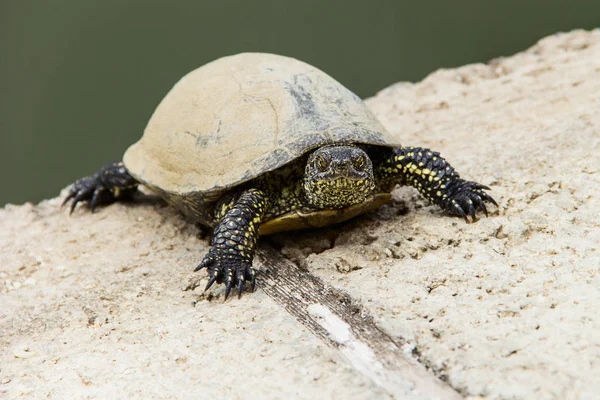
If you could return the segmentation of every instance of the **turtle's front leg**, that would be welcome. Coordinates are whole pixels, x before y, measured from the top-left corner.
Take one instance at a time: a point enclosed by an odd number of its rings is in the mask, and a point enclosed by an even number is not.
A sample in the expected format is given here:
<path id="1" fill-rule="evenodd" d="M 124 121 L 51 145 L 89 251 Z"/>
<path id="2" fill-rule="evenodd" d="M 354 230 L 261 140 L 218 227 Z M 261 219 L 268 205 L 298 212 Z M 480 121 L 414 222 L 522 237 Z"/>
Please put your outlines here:
<path id="1" fill-rule="evenodd" d="M 78 179 L 71 187 L 62 205 L 66 204 L 69 200 L 73 199 L 70 209 L 71 214 L 79 201 L 89 201 L 92 212 L 99 205 L 111 203 L 120 199 L 130 197 L 137 189 L 139 182 L 129 174 L 123 163 L 119 161 L 108 164 L 101 169 L 96 174 Z"/>
<path id="2" fill-rule="evenodd" d="M 241 296 L 246 279 L 251 281 L 251 288 L 253 292 L 255 285 L 255 272 L 252 267 L 252 263 L 259 234 L 259 229 L 262 218 L 268 206 L 268 199 L 266 194 L 258 189 L 250 189 L 243 192 L 238 196 L 224 201 L 216 206 L 216 217 L 219 222 L 215 228 L 211 243 L 212 247 L 194 271 L 207 267 L 210 277 L 205 290 L 211 287 L 215 281 L 226 285 L 225 298 L 226 300 L 233 285 L 237 286 L 239 296 Z"/>
<path id="3" fill-rule="evenodd" d="M 476 212 L 481 209 L 487 214 L 485 202 L 489 202 L 497 206 L 496 201 L 484 191 L 490 188 L 486 186 L 475 182 L 463 180 L 452 166 L 438 153 L 425 148 L 415 147 L 400 147 L 393 150 L 392 154 L 376 169 L 376 178 L 384 187 L 386 183 L 397 183 L 403 185 L 410 185 L 418 189 L 421 194 L 431 202 L 436 204 L 451 214 L 461 216 L 469 223 L 468 216 L 474 222 Z"/>

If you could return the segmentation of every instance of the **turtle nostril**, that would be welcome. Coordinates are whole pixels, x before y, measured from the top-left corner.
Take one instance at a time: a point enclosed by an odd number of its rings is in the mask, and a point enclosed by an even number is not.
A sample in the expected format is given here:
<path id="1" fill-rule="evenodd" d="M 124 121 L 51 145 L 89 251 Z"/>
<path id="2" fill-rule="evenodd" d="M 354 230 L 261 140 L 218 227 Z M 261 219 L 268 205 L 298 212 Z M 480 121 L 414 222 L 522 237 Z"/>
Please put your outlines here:
<path id="1" fill-rule="evenodd" d="M 332 163 L 332 166 L 333 170 L 339 173 L 347 172 L 349 169 L 349 165 L 346 163 L 342 161 L 338 160 L 334 160 Z"/>

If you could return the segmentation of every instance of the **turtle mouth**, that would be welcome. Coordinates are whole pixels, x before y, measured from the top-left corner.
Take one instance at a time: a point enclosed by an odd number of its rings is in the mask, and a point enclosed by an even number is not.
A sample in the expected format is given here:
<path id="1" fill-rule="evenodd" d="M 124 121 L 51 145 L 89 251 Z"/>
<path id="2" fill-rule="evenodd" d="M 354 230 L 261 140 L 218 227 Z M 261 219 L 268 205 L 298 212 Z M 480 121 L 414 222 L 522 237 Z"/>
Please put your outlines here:
<path id="1" fill-rule="evenodd" d="M 338 168 L 337 170 L 324 172 L 319 173 L 315 174 L 314 179 L 318 181 L 327 182 L 340 182 L 344 181 L 351 182 L 355 182 L 362 181 L 370 179 L 370 174 L 366 171 L 358 171 L 352 168 Z"/>
<path id="2" fill-rule="evenodd" d="M 354 204 L 360 203 L 372 194 L 375 186 L 372 178 L 364 177 L 349 177 L 346 175 L 330 175 L 321 179 L 316 177 L 305 185 L 305 194 L 312 205 L 321 209 L 339 209 Z"/>
<path id="3" fill-rule="evenodd" d="M 348 176 L 348 174 L 337 174 L 333 175 L 330 175 L 323 177 L 315 179 L 329 185 L 338 186 L 354 186 L 363 184 L 368 177 L 366 176 Z"/>

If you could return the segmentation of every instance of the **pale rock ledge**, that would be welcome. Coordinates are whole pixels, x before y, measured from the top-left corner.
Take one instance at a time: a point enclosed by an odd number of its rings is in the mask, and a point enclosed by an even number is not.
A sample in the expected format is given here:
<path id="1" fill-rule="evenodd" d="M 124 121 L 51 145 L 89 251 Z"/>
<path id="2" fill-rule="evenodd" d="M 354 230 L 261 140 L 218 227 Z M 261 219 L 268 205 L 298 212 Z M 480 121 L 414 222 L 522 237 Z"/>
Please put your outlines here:
<path id="1" fill-rule="evenodd" d="M 438 149 L 467 178 L 489 184 L 501 207 L 472 225 L 445 216 L 410 190 L 395 190 L 393 204 L 344 225 L 310 233 L 298 232 L 272 237 L 286 255 L 331 286 L 345 291 L 374 317 L 374 322 L 406 351 L 461 394 L 471 398 L 594 398 L 600 393 L 600 173 L 600 31 L 578 31 L 550 36 L 523 53 L 489 62 L 434 72 L 420 83 L 396 83 L 366 101 L 400 142 Z M 183 291 L 207 246 L 206 238 L 169 208 L 158 204 L 113 205 L 93 214 L 79 207 L 71 218 L 55 198 L 36 205 L 6 206 L 0 213 L 0 397 L 103 398 L 191 397 L 208 398 L 295 398 L 386 398 L 390 395 L 313 335 L 262 291 L 222 303 L 222 288 L 215 289 L 213 299 L 199 291 Z"/>

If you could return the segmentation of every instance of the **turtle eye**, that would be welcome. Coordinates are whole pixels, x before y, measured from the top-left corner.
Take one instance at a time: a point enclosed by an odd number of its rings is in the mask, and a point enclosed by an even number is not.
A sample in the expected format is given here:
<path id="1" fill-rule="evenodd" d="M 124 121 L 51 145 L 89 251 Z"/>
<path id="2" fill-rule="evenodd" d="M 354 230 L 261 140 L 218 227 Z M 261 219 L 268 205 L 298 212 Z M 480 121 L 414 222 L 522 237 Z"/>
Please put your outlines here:
<path id="1" fill-rule="evenodd" d="M 364 169 L 365 165 L 365 160 L 364 156 L 361 155 L 353 160 L 353 165 L 356 170 L 360 170 Z"/>
<path id="2" fill-rule="evenodd" d="M 320 154 L 317 158 L 316 156 L 315 164 L 317 168 L 320 172 L 323 172 L 327 170 L 329 166 L 329 160 L 325 157 L 321 155 Z"/>

